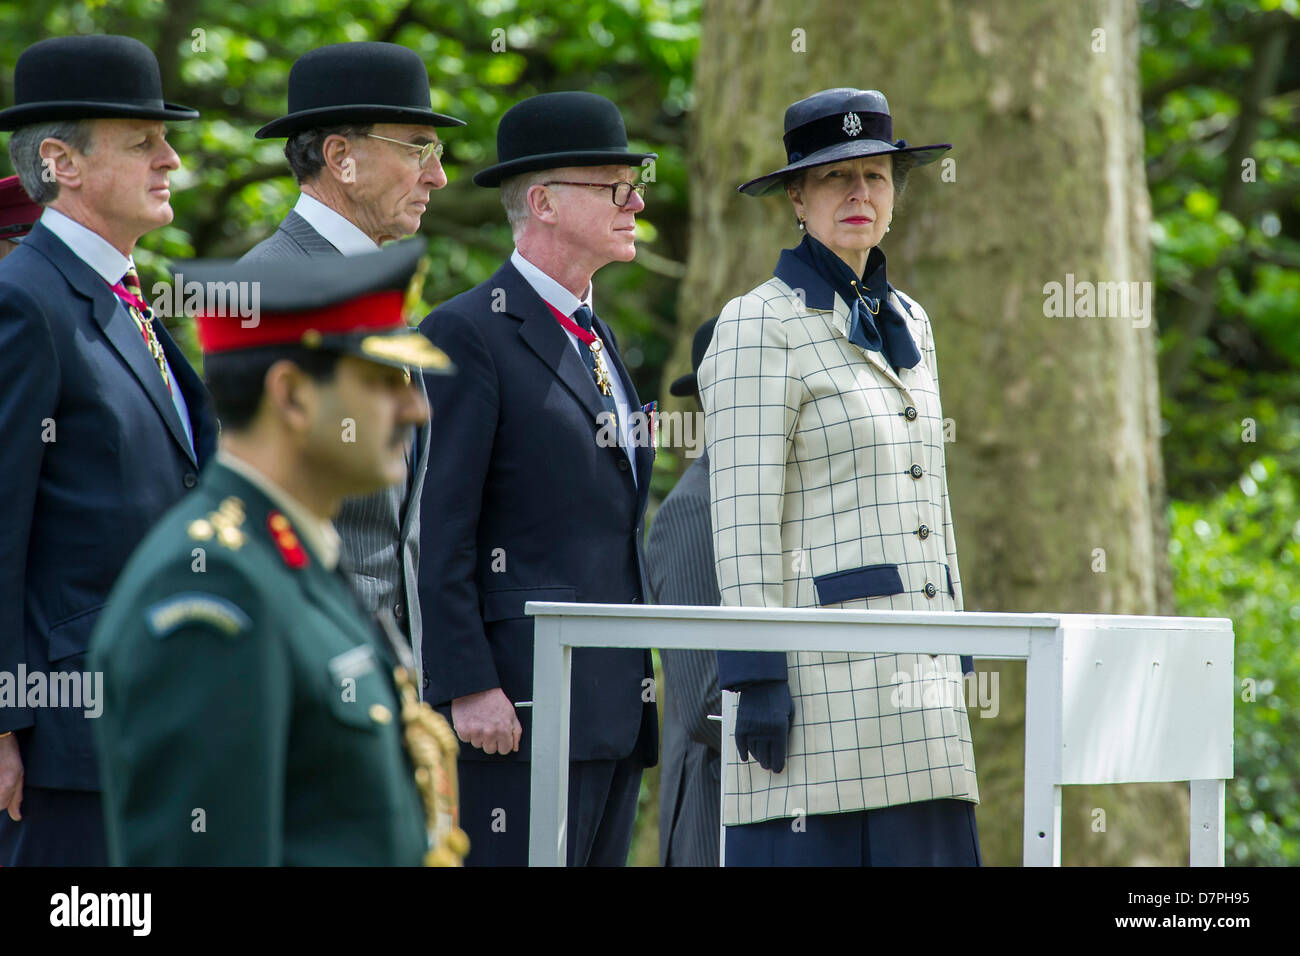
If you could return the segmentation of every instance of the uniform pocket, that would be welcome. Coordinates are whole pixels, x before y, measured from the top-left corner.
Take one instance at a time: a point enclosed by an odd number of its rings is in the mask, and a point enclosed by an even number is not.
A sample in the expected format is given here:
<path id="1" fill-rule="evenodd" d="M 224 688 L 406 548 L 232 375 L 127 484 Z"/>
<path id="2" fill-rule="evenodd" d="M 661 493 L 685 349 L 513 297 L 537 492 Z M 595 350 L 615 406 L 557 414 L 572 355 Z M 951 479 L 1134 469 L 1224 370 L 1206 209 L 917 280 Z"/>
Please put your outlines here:
<path id="1" fill-rule="evenodd" d="M 374 649 L 365 645 L 360 645 L 352 650 L 339 655 L 329 661 L 327 702 L 331 714 L 341 722 L 353 728 L 373 732 L 397 718 L 394 708 L 395 701 Z"/>
<path id="2" fill-rule="evenodd" d="M 886 596 L 903 593 L 904 587 L 897 564 L 878 564 L 814 577 L 813 581 L 820 606 L 852 600 Z"/>

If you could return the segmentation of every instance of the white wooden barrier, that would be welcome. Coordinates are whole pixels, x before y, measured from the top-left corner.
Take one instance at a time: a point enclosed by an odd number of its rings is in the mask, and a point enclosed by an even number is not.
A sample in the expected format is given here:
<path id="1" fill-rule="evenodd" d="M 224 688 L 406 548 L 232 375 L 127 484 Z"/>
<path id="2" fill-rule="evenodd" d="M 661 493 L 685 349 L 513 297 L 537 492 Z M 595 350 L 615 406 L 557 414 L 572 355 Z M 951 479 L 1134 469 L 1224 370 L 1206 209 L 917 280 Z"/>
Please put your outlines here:
<path id="1" fill-rule="evenodd" d="M 1224 781 L 1233 775 L 1233 632 L 1228 619 L 1095 615 L 611 605 L 528 602 L 526 612 L 535 617 L 533 724 L 529 865 L 565 866 L 566 857 L 571 648 L 584 647 L 887 653 L 908 651 L 1026 661 L 1024 865 L 1060 866 L 1061 787 L 1065 785 L 1177 781 L 1191 782 L 1191 866 L 1224 865 Z M 724 726 L 724 742 L 730 742 L 730 720 Z"/>

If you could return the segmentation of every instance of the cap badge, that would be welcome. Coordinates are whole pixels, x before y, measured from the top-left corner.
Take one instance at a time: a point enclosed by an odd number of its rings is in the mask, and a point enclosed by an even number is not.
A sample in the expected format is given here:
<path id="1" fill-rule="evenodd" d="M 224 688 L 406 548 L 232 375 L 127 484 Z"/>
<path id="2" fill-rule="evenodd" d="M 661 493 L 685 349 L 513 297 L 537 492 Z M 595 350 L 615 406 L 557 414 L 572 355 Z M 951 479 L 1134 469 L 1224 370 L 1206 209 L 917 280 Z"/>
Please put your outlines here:
<path id="1" fill-rule="evenodd" d="M 862 123 L 858 115 L 852 111 L 844 115 L 843 130 L 850 137 L 856 137 L 862 130 Z"/>

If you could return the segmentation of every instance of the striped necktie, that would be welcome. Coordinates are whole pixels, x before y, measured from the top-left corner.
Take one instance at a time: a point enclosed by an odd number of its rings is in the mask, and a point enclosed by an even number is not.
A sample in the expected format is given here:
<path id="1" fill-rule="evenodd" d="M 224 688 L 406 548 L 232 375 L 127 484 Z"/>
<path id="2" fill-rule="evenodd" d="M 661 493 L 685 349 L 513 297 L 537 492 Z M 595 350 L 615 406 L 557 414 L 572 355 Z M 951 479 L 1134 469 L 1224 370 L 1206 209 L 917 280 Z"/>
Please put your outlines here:
<path id="1" fill-rule="evenodd" d="M 171 385 L 164 353 L 160 342 L 153 327 L 153 312 L 142 296 L 142 289 L 136 268 L 130 266 L 119 284 L 112 287 L 113 291 L 124 304 L 141 333 L 148 349 L 161 374 L 162 378 L 170 393 Z"/>

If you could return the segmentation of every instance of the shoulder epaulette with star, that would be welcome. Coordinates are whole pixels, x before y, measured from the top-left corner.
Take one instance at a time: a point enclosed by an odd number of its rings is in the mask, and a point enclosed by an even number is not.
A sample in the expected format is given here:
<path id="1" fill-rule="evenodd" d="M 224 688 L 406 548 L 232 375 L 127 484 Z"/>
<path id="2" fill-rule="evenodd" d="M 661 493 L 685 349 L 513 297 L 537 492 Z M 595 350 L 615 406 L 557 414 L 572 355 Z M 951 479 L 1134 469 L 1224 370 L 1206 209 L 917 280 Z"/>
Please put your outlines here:
<path id="1" fill-rule="evenodd" d="M 201 541 L 213 539 L 214 535 L 218 543 L 231 550 L 238 550 L 246 540 L 242 526 L 245 519 L 244 505 L 238 497 L 227 497 L 220 504 L 217 510 L 210 513 L 206 519 L 197 519 L 188 525 L 188 534 L 192 539 Z"/>

